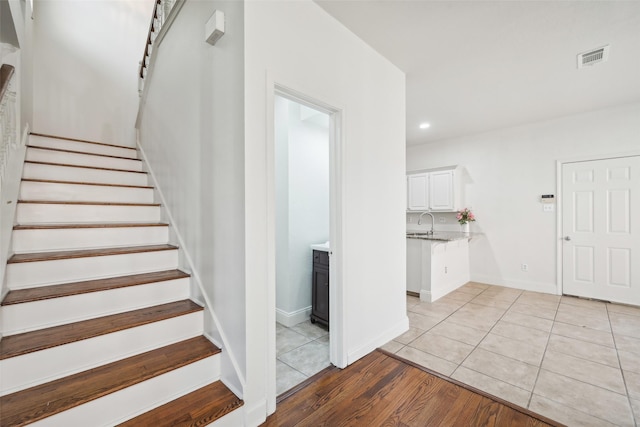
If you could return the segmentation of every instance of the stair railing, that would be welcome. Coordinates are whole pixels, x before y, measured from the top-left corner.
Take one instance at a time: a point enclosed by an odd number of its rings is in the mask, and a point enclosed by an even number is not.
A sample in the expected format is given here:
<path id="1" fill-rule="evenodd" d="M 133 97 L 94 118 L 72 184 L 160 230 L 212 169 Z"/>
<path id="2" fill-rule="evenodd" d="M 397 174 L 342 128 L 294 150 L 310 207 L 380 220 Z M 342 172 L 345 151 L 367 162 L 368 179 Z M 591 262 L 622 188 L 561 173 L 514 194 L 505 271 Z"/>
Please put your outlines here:
<path id="1" fill-rule="evenodd" d="M 177 3 L 182 3 L 177 0 L 157 0 L 152 15 L 149 30 L 142 61 L 140 61 L 139 74 L 139 92 L 142 93 L 144 86 L 144 81 L 147 75 L 150 66 L 152 50 L 160 43 L 160 31 L 164 25 L 170 22 L 175 14 L 173 16 L 171 13 Z"/>
<path id="2" fill-rule="evenodd" d="M 17 116 L 17 97 L 14 80 L 14 67 L 4 63 L 0 68 L 0 166 L 0 186 L 1 188 L 11 149 L 17 149 Z"/>

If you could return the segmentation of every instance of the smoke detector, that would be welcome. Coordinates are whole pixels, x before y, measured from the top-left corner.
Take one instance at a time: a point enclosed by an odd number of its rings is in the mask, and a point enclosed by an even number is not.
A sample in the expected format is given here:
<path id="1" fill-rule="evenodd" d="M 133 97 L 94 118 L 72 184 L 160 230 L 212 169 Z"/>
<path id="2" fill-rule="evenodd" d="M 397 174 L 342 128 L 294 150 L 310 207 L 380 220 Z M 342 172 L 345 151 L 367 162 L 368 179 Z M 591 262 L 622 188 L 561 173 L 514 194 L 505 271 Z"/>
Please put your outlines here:
<path id="1" fill-rule="evenodd" d="M 577 55 L 577 68 L 580 69 L 589 66 L 604 62 L 608 60 L 610 46 L 608 45 L 602 47 L 594 49 L 581 53 Z"/>

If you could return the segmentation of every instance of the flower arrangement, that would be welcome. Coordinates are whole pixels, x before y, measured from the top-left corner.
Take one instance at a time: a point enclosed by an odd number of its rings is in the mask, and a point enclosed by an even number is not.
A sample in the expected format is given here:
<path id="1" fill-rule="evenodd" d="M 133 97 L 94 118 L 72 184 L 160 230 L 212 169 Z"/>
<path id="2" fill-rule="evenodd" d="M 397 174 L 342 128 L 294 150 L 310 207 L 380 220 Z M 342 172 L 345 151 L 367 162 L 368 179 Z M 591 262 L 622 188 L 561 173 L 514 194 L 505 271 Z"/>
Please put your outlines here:
<path id="1" fill-rule="evenodd" d="M 473 213 L 469 208 L 465 208 L 462 210 L 457 212 L 456 218 L 461 225 L 467 224 L 468 222 L 472 222 L 476 221 L 475 217 Z"/>

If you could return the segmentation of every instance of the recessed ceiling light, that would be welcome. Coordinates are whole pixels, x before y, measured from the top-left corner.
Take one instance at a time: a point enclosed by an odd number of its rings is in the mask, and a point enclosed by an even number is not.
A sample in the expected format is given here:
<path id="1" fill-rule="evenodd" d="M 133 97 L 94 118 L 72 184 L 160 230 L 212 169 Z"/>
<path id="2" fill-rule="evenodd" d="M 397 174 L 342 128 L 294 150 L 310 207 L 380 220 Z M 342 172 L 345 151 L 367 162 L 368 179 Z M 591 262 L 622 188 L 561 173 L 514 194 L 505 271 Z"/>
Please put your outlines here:
<path id="1" fill-rule="evenodd" d="M 430 127 L 430 124 L 425 122 L 426 123 L 421 123 L 419 126 L 420 129 L 426 129 Z"/>

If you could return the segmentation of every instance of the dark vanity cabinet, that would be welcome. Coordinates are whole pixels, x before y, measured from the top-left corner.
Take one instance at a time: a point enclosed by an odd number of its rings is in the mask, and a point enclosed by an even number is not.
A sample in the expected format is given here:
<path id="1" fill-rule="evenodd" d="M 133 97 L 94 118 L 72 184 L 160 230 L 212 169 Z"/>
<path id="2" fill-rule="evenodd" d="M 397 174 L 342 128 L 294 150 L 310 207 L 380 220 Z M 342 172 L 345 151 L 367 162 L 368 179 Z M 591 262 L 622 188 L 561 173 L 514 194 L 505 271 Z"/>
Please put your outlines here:
<path id="1" fill-rule="evenodd" d="M 329 253 L 324 251 L 313 250 L 313 263 L 312 286 L 312 305 L 311 322 L 314 323 L 318 322 L 329 327 Z"/>

